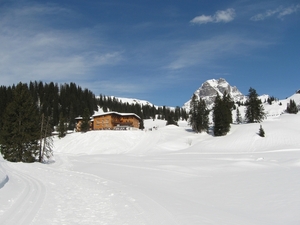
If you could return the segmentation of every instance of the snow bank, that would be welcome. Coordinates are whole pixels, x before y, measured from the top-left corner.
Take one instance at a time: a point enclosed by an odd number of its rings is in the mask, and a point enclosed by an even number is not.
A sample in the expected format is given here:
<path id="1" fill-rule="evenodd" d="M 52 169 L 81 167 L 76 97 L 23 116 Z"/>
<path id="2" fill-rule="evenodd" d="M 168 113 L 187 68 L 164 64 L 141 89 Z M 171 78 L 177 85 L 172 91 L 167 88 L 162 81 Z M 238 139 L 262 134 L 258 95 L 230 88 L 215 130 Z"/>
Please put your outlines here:
<path id="1" fill-rule="evenodd" d="M 134 147 L 143 134 L 143 131 L 138 130 L 136 131 L 126 131 L 104 130 L 99 131 L 92 131 L 84 133 L 79 133 L 68 134 L 66 137 L 59 139 L 55 136 L 54 144 L 55 142 L 54 151 L 57 152 L 76 154 L 89 154 L 87 155 L 96 154 L 121 154 L 126 152 Z"/>
<path id="2" fill-rule="evenodd" d="M 69 134 L 65 137 L 60 139 L 56 136 L 54 142 L 55 143 L 54 150 L 55 152 L 77 154 L 75 155 L 82 154 L 92 155 L 99 154 L 140 154 L 181 150 L 189 147 L 194 139 L 198 139 L 200 136 L 192 132 L 189 132 L 190 128 L 188 127 L 186 122 L 180 122 L 178 126 L 171 125 L 166 127 L 166 121 L 160 120 L 145 120 L 145 130 L 136 130 L 120 131 L 110 130 L 92 131 L 84 133 L 77 133 Z"/>
<path id="3" fill-rule="evenodd" d="M 300 140 L 296 134 L 300 134 L 300 115 L 288 114 L 284 114 L 280 116 L 269 117 L 261 123 L 266 134 L 266 138 L 262 138 L 257 134 L 261 125 L 257 123 L 247 124 L 231 125 L 231 130 L 226 136 L 220 137 L 215 137 L 210 134 L 205 133 L 197 134 L 192 132 L 186 121 L 180 122 L 178 126 L 171 125 L 165 127 L 165 121 L 154 120 L 145 120 L 145 130 L 129 131 L 92 131 L 85 133 L 76 133 L 70 134 L 63 138 L 55 140 L 55 151 L 63 153 L 95 155 L 96 154 L 128 154 L 141 155 L 157 153 L 163 153 L 171 151 L 198 152 L 258 152 L 271 151 L 283 149 L 299 149 L 300 144 Z"/>

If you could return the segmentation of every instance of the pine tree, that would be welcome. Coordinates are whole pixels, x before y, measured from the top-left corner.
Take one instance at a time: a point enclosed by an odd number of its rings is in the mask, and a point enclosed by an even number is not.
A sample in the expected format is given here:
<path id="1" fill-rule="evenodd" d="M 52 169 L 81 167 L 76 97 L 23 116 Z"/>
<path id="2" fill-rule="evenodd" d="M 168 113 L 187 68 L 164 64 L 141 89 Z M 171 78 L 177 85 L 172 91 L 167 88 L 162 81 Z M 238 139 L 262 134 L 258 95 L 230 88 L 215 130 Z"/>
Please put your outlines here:
<path id="1" fill-rule="evenodd" d="M 171 114 L 168 115 L 166 126 L 167 125 L 174 125 L 178 126 L 178 124 L 175 120 L 173 115 Z"/>
<path id="2" fill-rule="evenodd" d="M 28 86 L 25 84 L 19 83 L 15 88 L 13 92 L 13 96 L 12 101 L 6 108 L 4 115 L 4 119 L 3 124 L 1 131 L 0 138 L 0 143 L 1 153 L 6 160 L 14 162 L 34 162 L 38 154 L 39 148 L 39 143 L 38 143 L 40 131 L 39 126 L 39 119 L 37 107 L 34 103 L 29 91 Z"/>
<path id="3" fill-rule="evenodd" d="M 263 128 L 262 129 L 262 125 L 260 125 L 259 134 L 258 132 L 259 136 L 264 137 L 265 137 L 265 132 Z"/>
<path id="4" fill-rule="evenodd" d="M 65 124 L 65 120 L 63 116 L 63 114 L 61 111 L 59 118 L 59 122 L 57 130 L 58 132 L 58 137 L 61 138 L 65 137 L 67 132 L 67 128 Z"/>
<path id="5" fill-rule="evenodd" d="M 230 96 L 225 92 L 222 99 L 218 93 L 216 98 L 215 98 L 213 110 L 214 133 L 215 136 L 221 136 L 225 135 L 229 132 L 230 128 L 230 124 L 232 123 L 232 114 L 231 110 L 233 103 L 231 100 Z"/>
<path id="6" fill-rule="evenodd" d="M 197 113 L 196 120 L 197 128 L 197 132 L 201 132 L 206 131 L 207 133 L 209 126 L 209 119 L 208 114 L 209 116 L 209 111 L 206 106 L 206 104 L 204 100 L 200 98 L 200 99 L 197 106 Z"/>
<path id="7" fill-rule="evenodd" d="M 89 109 L 87 108 L 85 108 L 83 115 L 83 117 L 81 127 L 81 132 L 86 132 L 90 130 L 90 116 Z"/>
<path id="8" fill-rule="evenodd" d="M 51 120 L 51 118 L 49 117 L 45 119 L 44 116 L 44 114 L 42 114 L 41 130 L 40 148 L 39 155 L 39 162 L 45 162 L 45 161 L 50 159 L 53 155 L 53 139 L 51 135 L 52 131 L 50 122 Z"/>
<path id="9" fill-rule="evenodd" d="M 7 106 L 12 100 L 12 91 L 11 87 L 0 86 L 0 128 L 1 126 L 3 121 L 3 117 L 5 110 Z"/>
<path id="10" fill-rule="evenodd" d="M 144 122 L 142 118 L 140 121 L 139 129 L 143 130 L 145 127 L 144 126 Z"/>
<path id="11" fill-rule="evenodd" d="M 193 131 L 197 132 L 197 114 L 198 114 L 197 112 L 198 100 L 196 95 L 194 93 L 190 102 L 190 113 L 189 124 L 192 128 Z"/>
<path id="12" fill-rule="evenodd" d="M 290 99 L 290 101 L 288 105 L 287 104 L 287 108 L 286 111 L 291 114 L 296 114 L 298 113 L 298 109 L 296 104 L 294 100 Z"/>
<path id="13" fill-rule="evenodd" d="M 251 88 L 249 90 L 248 99 L 246 103 L 246 111 L 245 116 L 248 122 L 248 123 L 261 122 L 265 117 L 264 109 L 262 103 L 260 99 L 258 99 L 258 94 L 257 94 L 255 89 Z"/>
<path id="14" fill-rule="evenodd" d="M 227 125 L 229 129 L 230 128 L 230 124 L 233 122 L 232 119 L 232 111 L 234 104 L 234 103 L 231 98 L 229 94 L 225 91 L 224 95 L 223 93 L 222 104 L 224 108 L 225 120 L 226 121 L 224 121 L 226 125 Z"/>
<path id="15" fill-rule="evenodd" d="M 223 128 L 222 111 L 221 98 L 219 94 L 218 93 L 214 101 L 213 112 L 214 131 L 214 135 L 217 136 L 222 136 L 223 134 Z"/>
<path id="16" fill-rule="evenodd" d="M 207 131 L 208 129 L 209 120 L 208 116 L 209 114 L 209 110 L 207 109 L 205 101 L 202 99 L 198 100 L 196 95 L 194 93 L 190 103 L 191 112 L 190 110 L 190 113 L 189 124 L 195 132 L 200 132 Z"/>
<path id="17" fill-rule="evenodd" d="M 236 110 L 236 123 L 238 124 L 242 123 L 242 118 L 238 107 Z"/>

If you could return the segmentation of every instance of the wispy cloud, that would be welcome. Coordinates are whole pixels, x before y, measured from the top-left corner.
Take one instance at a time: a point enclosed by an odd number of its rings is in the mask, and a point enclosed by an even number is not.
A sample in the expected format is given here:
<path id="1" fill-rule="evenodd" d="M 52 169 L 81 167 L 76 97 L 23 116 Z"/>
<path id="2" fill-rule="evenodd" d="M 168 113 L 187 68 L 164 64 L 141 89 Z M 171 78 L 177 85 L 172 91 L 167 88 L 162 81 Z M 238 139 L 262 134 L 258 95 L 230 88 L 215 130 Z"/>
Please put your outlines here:
<path id="1" fill-rule="evenodd" d="M 83 79 L 86 73 L 98 67 L 115 64 L 122 60 L 122 51 L 119 50 L 101 40 L 100 35 L 95 35 L 95 29 L 89 28 L 85 28 L 74 30 L 70 29 L 64 29 L 53 24 L 53 20 L 58 18 L 62 19 L 69 15 L 73 18 L 71 11 L 63 8 L 52 5 L 22 5 L 17 7 L 7 8 L 4 10 L 0 10 L 0 23 L 1 27 L 0 34 L 0 71 L 1 81 L 8 86 L 17 80 L 26 82 L 31 80 L 58 81 L 66 82 L 72 80 Z"/>
<path id="2" fill-rule="evenodd" d="M 236 14 L 235 15 L 235 10 L 231 8 L 230 8 L 226 10 L 221 10 L 217 11 L 214 15 L 204 15 L 198 16 L 191 20 L 190 23 L 195 24 L 204 24 L 212 22 L 213 23 L 218 23 L 222 22 L 227 23 L 233 20 Z"/>
<path id="3" fill-rule="evenodd" d="M 285 7 L 281 6 L 275 9 L 271 10 L 267 10 L 267 11 L 263 13 L 257 14 L 250 18 L 250 20 L 255 21 L 261 21 L 266 19 L 270 17 L 276 16 L 278 18 L 282 19 L 283 17 L 297 12 L 300 11 L 300 4 L 296 4 L 298 5 L 294 5 L 287 7 Z"/>
<path id="4" fill-rule="evenodd" d="M 167 67 L 167 69 L 172 70 L 177 70 L 185 68 L 199 65 L 204 66 L 216 66 L 216 61 L 219 59 L 223 59 L 234 56 L 239 55 L 246 55 L 254 49 L 265 47 L 273 43 L 267 42 L 261 40 L 257 40 L 232 34 L 230 35 L 222 35 L 211 38 L 206 40 L 196 41 L 183 46 L 172 55 L 176 55 L 173 60 Z"/>

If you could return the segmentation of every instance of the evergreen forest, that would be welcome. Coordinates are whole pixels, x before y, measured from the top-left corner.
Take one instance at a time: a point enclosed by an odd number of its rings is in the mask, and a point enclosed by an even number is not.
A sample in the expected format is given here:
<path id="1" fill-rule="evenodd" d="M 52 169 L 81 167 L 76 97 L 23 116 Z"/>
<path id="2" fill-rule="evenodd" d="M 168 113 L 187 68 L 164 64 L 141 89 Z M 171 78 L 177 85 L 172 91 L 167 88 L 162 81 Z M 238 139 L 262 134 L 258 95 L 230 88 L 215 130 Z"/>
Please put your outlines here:
<path id="1" fill-rule="evenodd" d="M 7 86 L 0 86 L 0 149 L 1 153 L 5 159 L 14 162 L 33 162 L 35 161 L 44 162 L 52 156 L 52 132 L 57 130 L 59 138 L 65 137 L 67 130 L 74 130 L 75 126 L 75 118 L 82 115 L 87 121 L 86 132 L 89 128 L 88 120 L 99 107 L 103 109 L 104 112 L 115 111 L 122 113 L 135 113 L 141 118 L 140 127 L 143 130 L 143 120 L 159 118 L 168 120 L 168 124 L 177 124 L 178 119 L 183 119 L 187 120 L 188 116 L 185 110 L 179 107 L 172 109 L 165 107 L 157 107 L 147 104 L 146 105 L 123 103 L 116 98 L 102 95 L 96 97 L 90 90 L 82 88 L 74 83 L 64 84 L 38 82 L 36 81 L 28 84 L 19 82 L 17 85 Z"/>
<path id="2" fill-rule="evenodd" d="M 104 112 L 115 111 L 122 113 L 134 113 L 143 119 L 153 119 L 156 117 L 159 119 L 164 119 L 171 118 L 175 121 L 181 119 L 188 120 L 188 113 L 180 107 L 176 107 L 175 110 L 165 106 L 159 107 L 152 105 L 141 105 L 137 103 L 133 104 L 125 103 L 114 97 L 106 96 L 101 94 L 97 96 L 88 89 L 84 89 L 74 83 L 57 84 L 52 82 L 48 83 L 44 83 L 40 81 L 35 81 L 25 85 L 29 90 L 32 100 L 39 112 L 39 118 L 41 114 L 46 118 L 50 118 L 50 123 L 53 128 L 59 125 L 61 119 L 67 125 L 66 129 L 71 130 L 75 129 L 75 118 L 78 116 L 83 116 L 87 111 L 90 117 L 99 107 L 103 108 Z M 4 114 L 7 107 L 13 100 L 13 93 L 17 86 L 13 85 L 11 86 L 0 86 L 0 127 L 2 127 Z"/>

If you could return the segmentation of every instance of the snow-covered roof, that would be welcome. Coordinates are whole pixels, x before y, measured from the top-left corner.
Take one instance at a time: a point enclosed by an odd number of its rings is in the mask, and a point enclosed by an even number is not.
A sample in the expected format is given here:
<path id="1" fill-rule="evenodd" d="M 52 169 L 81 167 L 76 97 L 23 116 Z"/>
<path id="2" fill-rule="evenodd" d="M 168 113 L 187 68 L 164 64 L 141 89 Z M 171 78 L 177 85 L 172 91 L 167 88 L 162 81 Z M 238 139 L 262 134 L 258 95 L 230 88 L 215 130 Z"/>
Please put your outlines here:
<path id="1" fill-rule="evenodd" d="M 121 113 L 112 111 L 112 112 L 96 113 L 91 117 L 95 118 L 94 117 L 102 116 L 106 115 L 115 114 L 122 116 L 134 116 L 138 118 L 139 119 L 141 119 L 139 116 L 134 113 Z"/>

